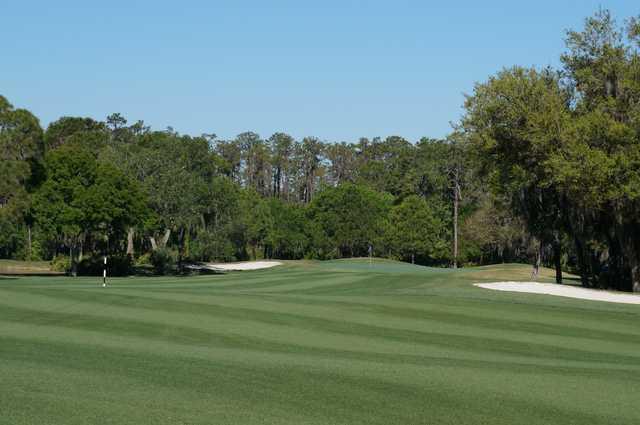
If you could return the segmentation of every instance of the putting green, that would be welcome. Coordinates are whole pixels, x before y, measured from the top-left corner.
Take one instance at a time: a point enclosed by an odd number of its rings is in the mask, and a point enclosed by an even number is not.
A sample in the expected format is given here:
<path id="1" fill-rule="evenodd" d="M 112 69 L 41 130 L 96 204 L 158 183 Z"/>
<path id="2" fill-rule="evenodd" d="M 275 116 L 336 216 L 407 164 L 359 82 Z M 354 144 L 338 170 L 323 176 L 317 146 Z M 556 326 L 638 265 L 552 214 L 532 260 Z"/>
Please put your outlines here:
<path id="1" fill-rule="evenodd" d="M 329 262 L 290 262 L 272 269 L 210 276 L 112 279 L 110 287 L 100 288 L 98 278 L 34 277 L 0 278 L 0 424 L 506 424 L 640 424 L 640 306 L 604 303 L 539 295 L 490 291 L 472 286 L 475 282 L 529 279 L 529 266 L 509 265 L 452 271 L 379 260 L 342 260 Z"/>

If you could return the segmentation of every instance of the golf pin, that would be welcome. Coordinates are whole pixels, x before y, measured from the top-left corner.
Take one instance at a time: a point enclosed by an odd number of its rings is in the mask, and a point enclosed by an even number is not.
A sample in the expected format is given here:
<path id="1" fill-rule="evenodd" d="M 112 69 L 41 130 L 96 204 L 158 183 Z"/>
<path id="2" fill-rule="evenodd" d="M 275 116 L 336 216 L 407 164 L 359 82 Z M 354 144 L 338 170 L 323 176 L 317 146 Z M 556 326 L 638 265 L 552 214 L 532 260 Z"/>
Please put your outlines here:
<path id="1" fill-rule="evenodd" d="M 105 254 L 104 259 L 103 277 L 103 281 L 102 286 L 105 287 L 106 287 L 106 279 L 107 269 L 106 271 L 107 263 L 107 257 Z"/>

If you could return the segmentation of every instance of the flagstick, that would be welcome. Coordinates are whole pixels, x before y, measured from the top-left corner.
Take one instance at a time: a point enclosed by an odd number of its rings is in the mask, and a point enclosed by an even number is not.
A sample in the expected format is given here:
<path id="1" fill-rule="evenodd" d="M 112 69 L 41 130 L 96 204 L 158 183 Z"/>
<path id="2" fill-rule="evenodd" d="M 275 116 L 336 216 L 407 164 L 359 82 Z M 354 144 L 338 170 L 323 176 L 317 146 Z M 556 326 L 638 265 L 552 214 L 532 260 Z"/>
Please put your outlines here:
<path id="1" fill-rule="evenodd" d="M 106 287 L 106 283 L 107 267 L 107 257 L 105 254 L 104 259 L 103 277 L 103 282 L 102 286 L 105 287 Z"/>

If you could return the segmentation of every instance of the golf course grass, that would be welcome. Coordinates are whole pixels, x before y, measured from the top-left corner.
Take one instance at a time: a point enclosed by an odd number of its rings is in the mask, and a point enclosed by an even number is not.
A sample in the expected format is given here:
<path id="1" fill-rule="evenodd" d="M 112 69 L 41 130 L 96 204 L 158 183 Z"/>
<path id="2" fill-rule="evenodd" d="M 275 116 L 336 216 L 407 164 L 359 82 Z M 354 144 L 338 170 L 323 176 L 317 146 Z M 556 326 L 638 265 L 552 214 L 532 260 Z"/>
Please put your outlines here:
<path id="1" fill-rule="evenodd" d="M 471 285 L 478 282 L 529 279 L 530 266 L 508 265 L 452 270 L 429 268 L 387 261 L 341 260 L 328 262 L 288 262 L 273 269 L 204 276 L 111 279 L 109 288 L 100 287 L 98 278 L 71 278 L 59 276 L 0 277 L 0 424 L 405 424 L 640 424 L 640 306 L 486 290 Z M 550 281 L 551 273 L 544 269 L 542 281 Z"/>
<path id="2" fill-rule="evenodd" d="M 21 261 L 0 259 L 0 275 L 22 275 L 26 274 L 31 275 L 56 275 L 54 274 L 62 275 L 63 273 L 52 271 L 50 262 L 44 261 Z"/>

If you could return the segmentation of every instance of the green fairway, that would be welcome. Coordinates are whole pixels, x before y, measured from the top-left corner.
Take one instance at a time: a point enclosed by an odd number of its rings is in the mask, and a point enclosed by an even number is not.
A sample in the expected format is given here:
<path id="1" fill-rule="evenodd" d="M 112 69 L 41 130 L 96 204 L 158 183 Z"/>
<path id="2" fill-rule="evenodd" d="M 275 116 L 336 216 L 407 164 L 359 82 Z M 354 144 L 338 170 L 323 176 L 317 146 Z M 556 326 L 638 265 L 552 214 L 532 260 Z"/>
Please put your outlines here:
<path id="1" fill-rule="evenodd" d="M 274 269 L 206 276 L 113 279 L 107 288 L 98 287 L 99 278 L 35 277 L 0 277 L 0 424 L 422 424 L 640 424 L 640 306 L 491 291 L 472 286 L 473 282 L 529 279 L 529 266 L 510 265 L 453 270 L 435 269 L 387 261 L 341 260 L 329 262 L 290 262 Z M 552 276 L 544 269 L 544 281 Z"/>

